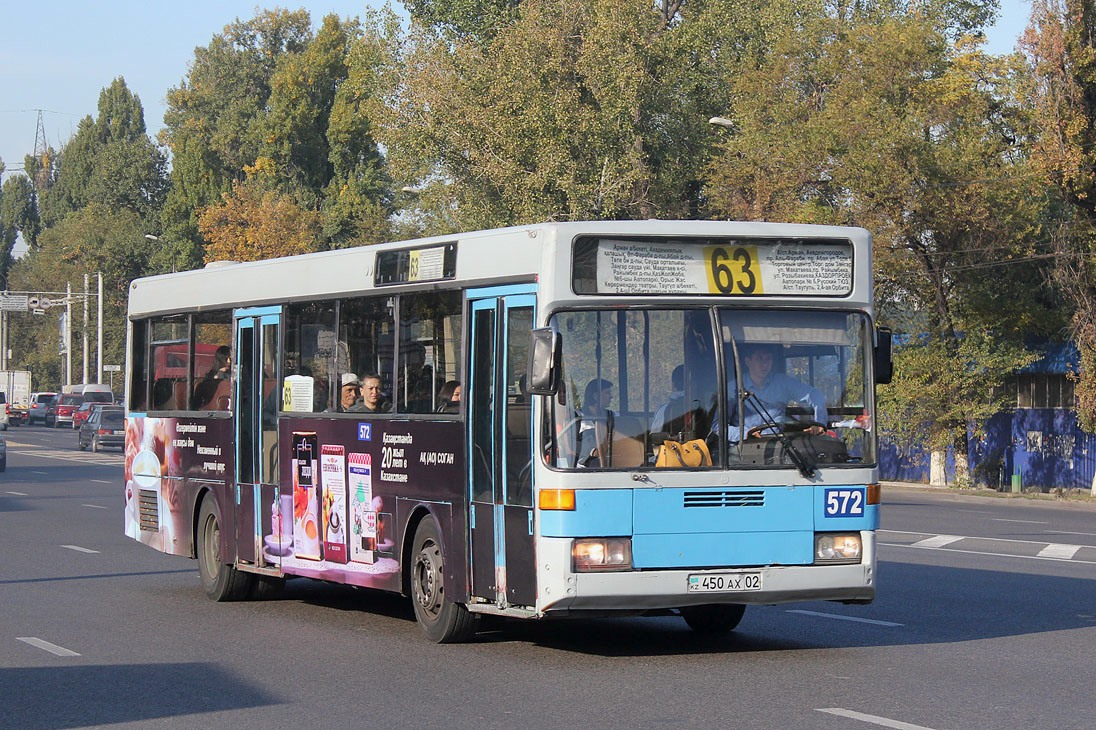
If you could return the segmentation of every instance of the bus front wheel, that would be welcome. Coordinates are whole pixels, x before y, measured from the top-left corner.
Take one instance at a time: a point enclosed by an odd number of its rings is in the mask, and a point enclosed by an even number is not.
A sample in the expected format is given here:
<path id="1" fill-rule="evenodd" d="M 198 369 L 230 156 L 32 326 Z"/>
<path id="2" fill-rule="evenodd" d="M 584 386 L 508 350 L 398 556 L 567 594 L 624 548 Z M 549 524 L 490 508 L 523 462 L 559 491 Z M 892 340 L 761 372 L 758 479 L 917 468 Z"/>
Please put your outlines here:
<path id="1" fill-rule="evenodd" d="M 255 576 L 238 570 L 222 558 L 220 549 L 221 515 L 213 495 L 208 493 L 202 501 L 197 532 L 197 556 L 202 587 L 210 598 L 216 601 L 236 601 L 248 598 L 253 588 Z"/>
<path id="2" fill-rule="evenodd" d="M 456 643 L 469 640 L 475 633 L 475 617 L 464 606 L 453 602 L 446 595 L 444 564 L 438 530 L 433 520 L 428 517 L 420 523 L 416 531 L 413 546 L 410 576 L 412 602 L 417 621 L 428 638 L 435 643 Z"/>
<path id="3" fill-rule="evenodd" d="M 716 605 L 706 605 L 681 607 L 678 612 L 693 631 L 701 634 L 712 635 L 725 634 L 731 632 L 738 626 L 744 614 L 746 606 L 742 604 L 718 604 Z"/>

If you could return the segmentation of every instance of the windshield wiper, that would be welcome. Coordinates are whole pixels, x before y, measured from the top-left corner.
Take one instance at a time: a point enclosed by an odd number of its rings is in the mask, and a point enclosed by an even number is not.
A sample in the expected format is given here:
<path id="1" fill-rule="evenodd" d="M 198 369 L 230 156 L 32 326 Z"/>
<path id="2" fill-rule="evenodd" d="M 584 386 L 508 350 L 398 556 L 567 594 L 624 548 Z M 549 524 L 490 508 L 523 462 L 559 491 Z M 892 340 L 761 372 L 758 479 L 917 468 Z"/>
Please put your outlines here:
<path id="1" fill-rule="evenodd" d="M 765 422 L 775 426 L 776 435 L 800 473 L 806 478 L 813 478 L 816 474 L 815 464 L 811 463 L 809 459 L 797 449 L 784 431 L 783 426 L 776 423 L 759 398 L 752 392 L 741 390 L 738 395 L 743 402 L 751 402 L 765 420 Z M 746 435 L 740 433 L 740 437 Z"/>

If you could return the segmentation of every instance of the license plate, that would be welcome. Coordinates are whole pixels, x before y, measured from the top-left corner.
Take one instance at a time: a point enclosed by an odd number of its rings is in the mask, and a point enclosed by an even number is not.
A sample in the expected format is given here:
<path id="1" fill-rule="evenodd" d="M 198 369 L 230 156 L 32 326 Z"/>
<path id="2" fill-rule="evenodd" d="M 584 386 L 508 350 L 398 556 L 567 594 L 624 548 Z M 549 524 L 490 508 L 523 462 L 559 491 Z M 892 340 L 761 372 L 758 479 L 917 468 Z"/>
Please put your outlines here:
<path id="1" fill-rule="evenodd" d="M 731 592 L 758 591 L 762 589 L 762 576 L 760 572 L 743 572 L 739 573 L 696 574 L 688 576 L 688 592 Z"/>

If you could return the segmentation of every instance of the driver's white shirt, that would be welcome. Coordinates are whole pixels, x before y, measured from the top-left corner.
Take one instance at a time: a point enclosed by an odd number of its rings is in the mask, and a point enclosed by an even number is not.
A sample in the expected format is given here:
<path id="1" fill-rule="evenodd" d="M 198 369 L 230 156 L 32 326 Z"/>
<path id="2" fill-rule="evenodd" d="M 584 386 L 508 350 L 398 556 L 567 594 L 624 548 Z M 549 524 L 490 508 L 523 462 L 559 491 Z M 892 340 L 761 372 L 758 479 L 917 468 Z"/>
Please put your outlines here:
<path id="1" fill-rule="evenodd" d="M 751 393 L 759 400 L 771 418 L 766 417 L 751 400 L 746 398 L 743 431 L 736 440 L 733 437 L 737 431 L 737 389 L 734 382 L 731 383 L 729 398 L 730 414 L 728 431 L 732 441 L 741 441 L 751 429 L 771 422 L 782 423 L 786 417 L 787 403 L 798 402 L 811 406 L 814 411 L 814 420 L 823 425 L 828 425 L 828 413 L 824 395 L 821 391 L 785 374 L 779 373 L 770 374 L 763 386 L 758 387 L 746 372 L 743 383 L 744 390 Z M 769 428 L 762 431 L 763 435 L 775 433 L 775 429 Z"/>

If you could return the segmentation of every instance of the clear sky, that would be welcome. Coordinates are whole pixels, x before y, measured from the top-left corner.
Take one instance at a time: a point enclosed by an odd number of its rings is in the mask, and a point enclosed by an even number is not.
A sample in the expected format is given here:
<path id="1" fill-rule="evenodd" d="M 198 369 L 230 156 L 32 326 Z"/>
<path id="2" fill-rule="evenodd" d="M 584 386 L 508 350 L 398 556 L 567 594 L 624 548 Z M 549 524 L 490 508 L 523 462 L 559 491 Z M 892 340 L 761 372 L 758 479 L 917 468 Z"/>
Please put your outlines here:
<path id="1" fill-rule="evenodd" d="M 382 6 L 384 1 L 361 0 L 189 0 L 170 2 L 163 0 L 0 0 L 0 28 L 4 29 L 0 49 L 0 156 L 9 171 L 22 170 L 24 157 L 34 151 L 38 111 L 42 110 L 47 143 L 58 150 L 75 132 L 80 120 L 87 115 L 97 116 L 98 94 L 120 75 L 124 78 L 129 89 L 141 98 L 148 130 L 153 135 L 162 127 L 166 92 L 179 84 L 186 75 L 196 47 L 204 46 L 230 22 L 253 18 L 258 7 L 306 8 L 317 27 L 324 16 L 334 12 L 341 17 L 360 17 L 368 6 Z M 391 4 L 402 13 L 399 1 Z"/>
<path id="2" fill-rule="evenodd" d="M 99 92 L 121 75 L 130 89 L 142 99 L 147 127 L 153 136 L 162 126 L 165 93 L 184 79 L 195 48 L 208 45 L 210 38 L 236 19 L 251 19 L 257 7 L 307 8 L 315 25 L 332 11 L 342 17 L 359 17 L 368 6 L 380 6 L 384 0 L 325 0 L 321 2 L 242 0 L 187 0 L 178 3 L 159 0 L 0 0 L 0 27 L 5 31 L 0 46 L 0 156 L 10 173 L 22 169 L 24 156 L 34 151 L 38 111 L 42 110 L 46 142 L 58 149 L 71 137 L 83 116 L 96 115 Z M 988 52 L 1009 53 L 1027 22 L 1031 0 L 1002 0 L 1001 21 L 989 33 Z M 400 2 L 391 3 L 402 13 Z"/>

